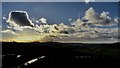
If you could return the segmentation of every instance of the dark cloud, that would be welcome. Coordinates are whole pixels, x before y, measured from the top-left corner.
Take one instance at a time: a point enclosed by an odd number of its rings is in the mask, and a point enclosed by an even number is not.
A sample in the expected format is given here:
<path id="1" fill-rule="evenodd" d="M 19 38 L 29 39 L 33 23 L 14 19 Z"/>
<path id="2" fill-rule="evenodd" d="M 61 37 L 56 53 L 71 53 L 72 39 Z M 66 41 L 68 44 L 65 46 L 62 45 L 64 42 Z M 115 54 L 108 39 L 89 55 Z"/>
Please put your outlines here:
<path id="1" fill-rule="evenodd" d="M 12 11 L 11 13 L 10 11 L 9 17 L 8 21 L 9 20 L 8 22 L 10 23 L 10 21 L 12 21 L 16 23 L 17 25 L 22 26 L 33 26 L 33 24 L 29 18 L 28 14 L 24 11 Z"/>

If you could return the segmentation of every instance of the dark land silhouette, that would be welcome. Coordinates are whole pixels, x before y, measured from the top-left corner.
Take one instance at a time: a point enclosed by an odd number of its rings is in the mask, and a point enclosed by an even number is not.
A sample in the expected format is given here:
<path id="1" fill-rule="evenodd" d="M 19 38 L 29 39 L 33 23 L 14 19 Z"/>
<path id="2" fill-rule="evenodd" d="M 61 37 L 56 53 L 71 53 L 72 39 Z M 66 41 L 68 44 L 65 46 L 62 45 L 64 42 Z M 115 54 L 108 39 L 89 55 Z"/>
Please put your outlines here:
<path id="1" fill-rule="evenodd" d="M 25 43 L 7 42 L 2 42 L 2 62 L 3 60 L 2 64 L 2 68 L 19 68 L 17 67 L 24 68 L 45 68 L 46 66 L 50 67 L 63 68 L 75 68 L 77 66 L 79 67 L 84 64 L 92 64 L 90 65 L 99 64 L 109 64 L 120 64 L 120 47 L 119 43 L 109 44 L 91 44 L 73 43 L 63 43 L 51 42 L 41 43 L 37 42 L 29 43 Z M 35 58 L 42 57 L 40 56 L 45 56 L 45 58 L 40 59 L 37 61 L 26 66 L 23 64 Z M 21 57 L 17 58 L 18 55 L 21 55 Z"/>

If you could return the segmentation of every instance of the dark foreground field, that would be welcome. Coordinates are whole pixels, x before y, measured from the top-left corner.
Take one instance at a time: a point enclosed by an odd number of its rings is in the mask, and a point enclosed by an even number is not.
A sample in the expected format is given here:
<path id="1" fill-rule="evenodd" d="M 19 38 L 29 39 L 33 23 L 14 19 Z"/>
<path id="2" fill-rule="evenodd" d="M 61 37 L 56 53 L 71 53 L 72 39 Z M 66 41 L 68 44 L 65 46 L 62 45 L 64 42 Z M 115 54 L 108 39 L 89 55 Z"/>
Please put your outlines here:
<path id="1" fill-rule="evenodd" d="M 7 42 L 3 42 L 2 45 L 2 68 L 44 68 L 48 67 L 63 68 L 77 68 L 81 66 L 81 65 L 90 64 L 92 65 L 97 64 L 101 65 L 102 64 L 120 64 L 120 47 L 119 43 L 111 44 L 89 44 L 71 43 L 55 43 L 51 42 L 47 43 L 17 43 L 13 42 L 9 43 Z M 29 61 L 36 58 L 37 60 L 37 61 L 30 63 L 26 63 Z"/>

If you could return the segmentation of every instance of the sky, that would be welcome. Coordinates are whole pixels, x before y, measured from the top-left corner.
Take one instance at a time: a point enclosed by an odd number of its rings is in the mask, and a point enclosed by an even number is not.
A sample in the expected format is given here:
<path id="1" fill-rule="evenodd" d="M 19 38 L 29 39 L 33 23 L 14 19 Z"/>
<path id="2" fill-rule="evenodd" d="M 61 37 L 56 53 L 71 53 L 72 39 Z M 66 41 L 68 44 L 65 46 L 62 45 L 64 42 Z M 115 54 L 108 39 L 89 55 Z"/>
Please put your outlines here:
<path id="1" fill-rule="evenodd" d="M 118 24 L 118 3 L 116 2 L 92 2 L 88 3 L 82 2 L 3 2 L 2 5 L 2 17 L 3 15 L 2 24 L 2 32 L 1 30 L 3 40 L 11 41 L 17 41 L 21 42 L 26 41 L 24 42 L 33 41 L 48 41 L 52 39 L 52 42 L 54 39 L 54 41 L 58 40 L 59 41 L 75 41 L 75 40 L 80 42 L 80 38 L 82 38 L 87 39 L 85 38 L 92 39 L 101 39 L 102 36 L 103 40 L 105 38 L 112 38 L 112 40 L 114 40 L 113 38 L 118 38 L 118 32 L 117 28 Z M 54 36 L 54 38 L 50 37 L 53 36 Z M 24 36 L 24 40 L 23 38 Z"/>
<path id="2" fill-rule="evenodd" d="M 63 2 L 65 3 L 60 2 L 62 3 L 59 2 L 55 3 L 51 2 L 50 4 L 50 2 L 46 3 L 38 2 L 22 2 L 24 3 L 18 2 L 6 2 L 2 3 L 2 12 L 3 16 L 9 17 L 8 16 L 9 12 L 12 11 L 17 11 L 15 10 L 19 11 L 20 10 L 25 11 L 29 14 L 30 18 L 31 19 L 36 18 L 34 19 L 38 19 L 42 17 L 46 18 L 50 24 L 53 23 L 51 24 L 56 23 L 62 23 L 62 22 L 66 24 L 70 24 L 69 20 L 67 19 L 72 19 L 74 20 L 78 18 L 79 16 L 80 18 L 84 16 L 84 12 L 91 7 L 93 7 L 95 10 L 96 11 L 100 13 L 103 11 L 109 12 L 111 17 L 118 17 L 118 4 L 115 2 L 116 3 L 112 2 L 114 3 L 110 2 L 100 3 L 101 2 L 95 3 L 91 3 L 87 4 L 83 2 L 67 3 Z M 5 23 L 6 24 L 3 19 L 4 24 L 3 22 L 3 27 Z"/>

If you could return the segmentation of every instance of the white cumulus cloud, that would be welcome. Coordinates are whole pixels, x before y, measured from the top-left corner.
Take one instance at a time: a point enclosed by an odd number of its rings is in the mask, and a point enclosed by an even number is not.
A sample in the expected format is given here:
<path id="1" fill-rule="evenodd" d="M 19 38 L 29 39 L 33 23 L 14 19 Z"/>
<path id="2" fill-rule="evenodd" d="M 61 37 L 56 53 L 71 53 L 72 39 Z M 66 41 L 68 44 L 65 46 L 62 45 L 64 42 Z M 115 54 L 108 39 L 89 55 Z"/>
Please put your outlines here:
<path id="1" fill-rule="evenodd" d="M 42 18 L 38 20 L 41 21 L 39 22 L 46 24 L 47 23 L 47 19 L 43 18 Z"/>
<path id="2" fill-rule="evenodd" d="M 103 11 L 102 13 L 96 12 L 91 6 L 85 13 L 84 17 L 82 18 L 89 21 L 87 22 L 90 22 L 97 25 L 112 25 L 117 23 L 117 19 L 112 18 L 108 15 L 111 13 Z"/>
<path id="3" fill-rule="evenodd" d="M 93 2 L 96 0 L 84 0 L 86 3 Z"/>

